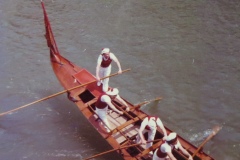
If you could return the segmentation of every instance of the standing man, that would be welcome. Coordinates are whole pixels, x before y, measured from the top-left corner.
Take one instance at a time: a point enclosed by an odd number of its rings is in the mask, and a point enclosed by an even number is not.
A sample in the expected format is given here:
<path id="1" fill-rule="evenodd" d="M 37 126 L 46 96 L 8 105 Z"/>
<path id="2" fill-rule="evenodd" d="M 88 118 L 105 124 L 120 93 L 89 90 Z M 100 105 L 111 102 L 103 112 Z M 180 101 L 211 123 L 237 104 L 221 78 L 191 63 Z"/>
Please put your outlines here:
<path id="1" fill-rule="evenodd" d="M 188 160 L 193 160 L 192 156 L 191 156 L 187 150 L 183 148 L 181 144 L 178 140 L 177 137 L 177 135 L 174 131 L 167 136 L 166 141 L 161 144 L 159 148 L 155 151 L 153 156 L 153 160 L 177 160 L 173 154 L 172 155 L 172 151 L 175 147 L 175 149 L 179 149 L 184 155 L 188 156 Z"/>
<path id="2" fill-rule="evenodd" d="M 129 108 L 127 104 L 119 95 L 119 90 L 116 88 L 112 88 L 114 89 L 111 89 L 105 93 L 104 93 L 98 97 L 96 104 L 96 112 L 101 120 L 104 122 L 104 127 L 108 133 L 109 131 L 110 133 L 110 125 L 107 118 L 107 114 L 108 106 L 114 111 L 121 115 L 123 114 L 123 112 L 118 110 L 112 103 L 112 100 L 117 99 L 121 103 L 126 106 L 126 110 L 129 111 Z"/>
<path id="3" fill-rule="evenodd" d="M 122 72 L 122 71 L 120 63 L 117 58 L 113 53 L 111 53 L 109 48 L 104 48 L 101 52 L 101 53 L 98 58 L 97 62 L 96 71 L 96 77 L 98 81 L 97 85 L 100 86 L 102 82 L 103 86 L 103 91 L 106 92 L 108 90 L 108 86 L 109 78 L 107 78 L 101 81 L 99 80 L 102 78 L 110 75 L 111 71 L 111 65 L 112 59 L 117 64 L 119 71 L 118 69 L 118 74 L 121 74 Z"/>
<path id="4" fill-rule="evenodd" d="M 138 132 L 139 132 L 139 136 L 137 137 L 137 141 L 139 141 L 139 137 L 140 137 L 141 143 L 146 144 L 146 148 L 148 148 L 152 146 L 153 142 L 146 143 L 146 141 L 144 137 L 144 133 L 148 132 L 148 141 L 152 141 L 154 140 L 157 128 L 158 126 L 161 129 L 164 135 L 163 140 L 165 140 L 167 136 L 167 133 L 165 128 L 162 122 L 159 117 L 151 116 L 149 116 L 145 118 L 144 119 L 141 124 L 140 128 Z M 149 153 L 152 154 L 152 153 L 153 152 Z"/>

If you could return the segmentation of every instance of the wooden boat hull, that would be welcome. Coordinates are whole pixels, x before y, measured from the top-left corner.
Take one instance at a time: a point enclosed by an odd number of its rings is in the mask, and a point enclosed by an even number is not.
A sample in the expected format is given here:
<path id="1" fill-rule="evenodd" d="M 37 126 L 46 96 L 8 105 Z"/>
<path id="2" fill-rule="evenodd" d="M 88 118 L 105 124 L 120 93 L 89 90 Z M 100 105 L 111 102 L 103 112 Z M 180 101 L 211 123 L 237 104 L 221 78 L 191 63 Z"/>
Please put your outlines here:
<path id="1" fill-rule="evenodd" d="M 70 100 L 74 102 L 82 113 L 105 140 L 115 149 L 125 146 L 135 144 L 134 140 L 138 132 L 138 130 L 143 119 L 149 115 L 140 110 L 136 109 L 135 110 L 136 106 L 126 100 L 131 109 L 129 112 L 125 112 L 125 114 L 120 116 L 114 112 L 109 112 L 108 116 L 111 126 L 111 133 L 107 133 L 101 124 L 101 122 L 98 117 L 95 113 L 95 103 L 98 97 L 102 92 L 101 87 L 97 87 L 95 76 L 89 72 L 85 69 L 74 64 L 60 55 L 58 50 L 44 6 L 43 2 L 41 2 L 43 8 L 46 33 L 47 44 L 50 50 L 50 55 L 51 63 L 53 70 L 62 86 L 67 90 L 77 86 L 82 85 L 82 87 L 77 88 L 68 92 L 68 96 Z M 132 147 L 120 149 L 117 152 L 122 155 L 123 159 L 127 160 L 142 159 L 148 160 L 152 159 L 148 153 L 158 148 L 162 141 L 154 142 L 154 144 L 150 149 L 146 149 L 144 145 L 140 145 Z M 184 148 L 188 150 L 190 153 L 194 153 L 197 149 L 197 148 L 179 135 L 179 139 Z M 194 159 L 205 160 L 212 160 L 214 159 L 202 151 L 196 155 Z M 174 150 L 174 155 L 180 160 L 186 159 L 183 154 L 176 150 Z M 119 101 L 114 101 L 114 105 L 120 110 L 124 111 L 124 107 L 120 105 Z M 162 131 L 158 130 L 156 134 L 155 139 L 161 139 L 163 136 Z M 168 133 L 172 131 L 165 126 Z"/>

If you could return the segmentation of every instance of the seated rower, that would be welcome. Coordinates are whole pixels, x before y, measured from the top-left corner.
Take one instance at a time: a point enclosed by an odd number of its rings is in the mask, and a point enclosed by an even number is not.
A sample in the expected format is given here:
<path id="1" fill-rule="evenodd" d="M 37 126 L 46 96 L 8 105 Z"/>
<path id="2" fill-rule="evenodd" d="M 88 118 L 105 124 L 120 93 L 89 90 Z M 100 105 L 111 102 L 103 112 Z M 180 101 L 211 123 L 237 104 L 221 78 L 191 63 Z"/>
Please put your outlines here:
<path id="1" fill-rule="evenodd" d="M 179 149 L 184 155 L 188 156 L 188 160 L 193 160 L 192 156 L 191 156 L 187 150 L 183 148 L 181 144 L 178 140 L 177 138 L 177 134 L 174 132 L 173 132 L 169 134 L 166 139 L 154 153 L 153 158 L 153 160 L 177 160 L 173 154 L 172 155 L 172 151 L 175 147 L 175 149 Z"/>
<path id="2" fill-rule="evenodd" d="M 123 112 L 118 110 L 112 103 L 112 99 L 113 101 L 115 98 L 119 101 L 124 105 L 126 106 L 126 110 L 129 111 L 129 108 L 127 104 L 119 95 L 119 90 L 116 88 L 112 88 L 114 89 L 111 89 L 105 93 L 101 94 L 98 98 L 96 102 L 96 112 L 101 120 L 104 122 L 104 126 L 108 133 L 109 131 L 110 133 L 110 125 L 107 119 L 107 114 L 108 106 L 114 111 L 121 115 L 123 114 Z"/>
<path id="3" fill-rule="evenodd" d="M 140 143 L 146 144 L 146 148 L 148 148 L 152 146 L 153 142 L 150 142 L 146 143 L 146 141 L 144 137 L 144 133 L 148 132 L 148 141 L 152 141 L 154 140 L 157 128 L 158 126 L 161 129 L 164 135 L 163 139 L 165 140 L 166 136 L 167 138 L 167 133 L 165 128 L 162 122 L 159 117 L 151 116 L 149 116 L 145 118 L 144 119 L 141 124 L 139 131 L 138 131 L 139 133 L 137 137 L 137 141 L 139 144 L 138 140 L 139 142 L 139 136 L 140 138 Z M 150 154 L 153 154 L 151 151 Z"/>

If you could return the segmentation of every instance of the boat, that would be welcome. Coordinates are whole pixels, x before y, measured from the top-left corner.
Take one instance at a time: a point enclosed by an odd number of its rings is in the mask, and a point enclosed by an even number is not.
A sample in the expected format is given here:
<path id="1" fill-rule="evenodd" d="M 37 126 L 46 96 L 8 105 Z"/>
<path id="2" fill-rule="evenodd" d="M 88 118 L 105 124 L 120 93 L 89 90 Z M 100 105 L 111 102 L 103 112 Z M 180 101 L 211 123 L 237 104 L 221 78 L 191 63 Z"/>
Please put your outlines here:
<path id="1" fill-rule="evenodd" d="M 149 115 L 144 112 L 139 107 L 146 103 L 141 103 L 137 105 L 133 104 L 124 98 L 122 97 L 130 107 L 130 111 L 126 112 L 123 107 L 118 101 L 114 100 L 113 103 L 118 109 L 124 111 L 124 115 L 119 115 L 114 112 L 109 112 L 107 115 L 111 125 L 111 132 L 109 133 L 105 130 L 98 117 L 95 111 L 95 104 L 98 97 L 103 93 L 101 87 L 97 86 L 97 78 L 86 69 L 78 66 L 62 56 L 59 52 L 51 27 L 45 7 L 43 2 L 41 2 L 43 11 L 46 33 L 45 35 L 50 52 L 50 58 L 52 67 L 55 74 L 63 88 L 65 89 L 68 97 L 73 103 L 75 103 L 79 110 L 103 138 L 110 144 L 114 151 L 121 155 L 122 159 L 127 160 L 148 160 L 153 159 L 149 152 L 153 151 L 159 147 L 162 142 L 163 134 L 159 128 L 156 134 L 154 143 L 151 148 L 146 149 L 144 145 L 136 144 L 134 140 L 136 139 L 140 125 L 144 118 Z M 179 135 L 178 138 L 183 147 L 191 154 L 197 152 L 193 160 L 214 160 L 213 158 L 204 152 L 202 148 L 198 151 L 200 149 L 195 146 Z M 187 158 L 179 151 L 174 149 L 173 153 L 178 160 L 184 160 Z M 173 131 L 166 127 L 167 134 Z"/>

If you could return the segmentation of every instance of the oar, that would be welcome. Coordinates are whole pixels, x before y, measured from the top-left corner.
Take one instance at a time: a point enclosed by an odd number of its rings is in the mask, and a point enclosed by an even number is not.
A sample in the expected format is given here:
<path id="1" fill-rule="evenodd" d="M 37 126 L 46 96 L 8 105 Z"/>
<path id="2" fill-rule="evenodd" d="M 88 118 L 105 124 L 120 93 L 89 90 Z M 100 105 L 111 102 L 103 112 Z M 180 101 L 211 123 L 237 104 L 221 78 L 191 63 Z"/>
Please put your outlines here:
<path id="1" fill-rule="evenodd" d="M 119 150 L 131 147 L 137 146 L 143 144 L 141 143 L 137 143 L 139 144 L 134 144 L 130 145 L 122 146 L 118 148 L 109 150 L 98 154 L 92 156 L 84 159 L 82 160 L 87 160 L 98 157 L 105 154 L 113 152 Z M 154 142 L 163 140 L 161 139 L 157 139 L 152 141 L 147 141 L 146 143 Z"/>
<path id="2" fill-rule="evenodd" d="M 138 109 L 143 105 L 147 104 L 153 101 L 158 101 L 162 99 L 162 97 L 157 97 L 157 98 L 150 100 L 142 102 L 138 104 L 134 105 L 134 110 L 137 109 Z"/>
<path id="3" fill-rule="evenodd" d="M 193 157 L 197 154 L 206 143 L 219 132 L 222 128 L 223 127 L 216 126 L 213 128 L 213 132 L 207 137 L 207 139 L 203 142 L 202 143 L 195 152 L 192 156 Z"/>
<path id="4" fill-rule="evenodd" d="M 78 88 L 82 87 L 87 85 L 98 81 L 98 80 L 94 80 L 89 82 L 88 82 L 78 86 L 65 90 L 62 91 L 51 95 L 38 100 L 22 106 L 11 110 L 6 112 L 0 113 L 0 116 L 13 112 L 18 110 L 29 106 L 36 103 L 49 99 L 62 94 Z M 118 75 L 118 73 L 113 73 L 115 74 L 112 74 L 108 76 L 104 77 L 100 79 L 101 80 L 114 76 Z M 127 70 L 123 70 L 122 73 L 129 71 L 131 70 L 129 69 L 125 69 Z"/>
<path id="5" fill-rule="evenodd" d="M 133 111 L 140 108 L 142 105 L 147 104 L 153 101 L 157 101 L 162 99 L 162 97 L 157 97 L 157 98 L 147 101 L 142 102 L 133 106 L 134 107 L 129 110 L 132 111 Z M 122 113 L 123 111 L 125 115 L 126 114 L 129 118 L 133 119 L 133 117 L 129 114 L 127 114 L 129 113 L 121 108 L 123 107 L 118 107 L 116 104 L 115 107 L 122 111 Z M 120 114 L 119 116 L 121 116 Z"/>

